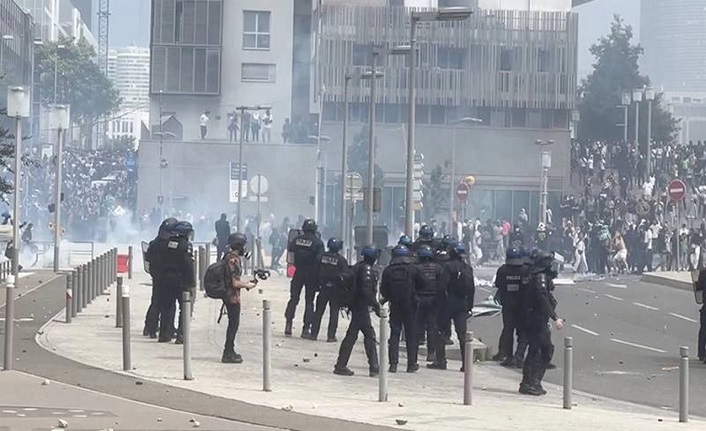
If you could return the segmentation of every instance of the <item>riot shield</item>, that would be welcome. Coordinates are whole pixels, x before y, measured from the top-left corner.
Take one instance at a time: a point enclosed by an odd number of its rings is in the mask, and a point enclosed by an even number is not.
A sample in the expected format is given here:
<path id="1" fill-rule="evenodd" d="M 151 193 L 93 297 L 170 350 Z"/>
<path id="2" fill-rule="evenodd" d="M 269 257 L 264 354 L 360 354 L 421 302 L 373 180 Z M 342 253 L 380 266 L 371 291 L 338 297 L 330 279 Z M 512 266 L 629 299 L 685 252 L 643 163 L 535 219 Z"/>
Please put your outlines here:
<path id="1" fill-rule="evenodd" d="M 700 305 L 704 303 L 704 295 L 706 292 L 706 270 L 695 270 L 691 271 L 692 285 L 694 291 L 695 299 L 696 303 Z M 699 278 L 703 279 L 701 283 L 699 283 Z M 701 275 L 703 272 L 703 276 Z"/>
<path id="2" fill-rule="evenodd" d="M 146 259 L 146 254 L 149 246 L 148 242 L 143 241 L 141 242 L 141 246 L 143 261 L 143 267 L 145 272 L 149 274 L 150 272 L 149 262 Z"/>

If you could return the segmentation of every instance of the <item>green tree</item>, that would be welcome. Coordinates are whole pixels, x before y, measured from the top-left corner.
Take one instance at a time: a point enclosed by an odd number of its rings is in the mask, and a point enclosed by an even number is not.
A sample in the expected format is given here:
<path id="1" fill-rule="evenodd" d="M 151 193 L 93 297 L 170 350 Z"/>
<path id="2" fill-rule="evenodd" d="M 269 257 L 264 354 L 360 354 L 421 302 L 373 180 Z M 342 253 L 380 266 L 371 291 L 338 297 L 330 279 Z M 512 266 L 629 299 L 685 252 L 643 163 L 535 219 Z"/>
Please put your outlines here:
<path id="1" fill-rule="evenodd" d="M 101 71 L 97 63 L 96 53 L 92 46 L 83 38 L 76 40 L 72 38 L 63 38 L 55 42 L 46 42 L 42 45 L 37 47 L 36 53 L 38 60 L 36 64 L 40 74 L 39 86 L 42 103 L 46 105 L 54 103 L 66 103 L 70 105 L 72 121 L 80 126 L 82 138 L 87 139 L 89 144 L 93 128 L 100 117 L 114 113 L 119 108 L 120 100 L 118 92 L 113 86 L 111 82 Z"/>
<path id="2" fill-rule="evenodd" d="M 120 136 L 120 137 L 107 140 L 102 148 L 106 150 L 116 151 L 122 153 L 135 149 L 135 138 L 130 136 Z"/>
<path id="3" fill-rule="evenodd" d="M 437 165 L 431 172 L 428 180 L 423 180 L 422 185 L 423 198 L 422 199 L 424 220 L 429 221 L 437 216 L 448 202 L 448 198 L 449 192 L 448 187 L 444 182 L 445 177 L 441 165 Z"/>
<path id="4" fill-rule="evenodd" d="M 0 168 L 13 174 L 12 176 L 0 176 L 0 199 L 4 202 L 9 204 L 9 200 L 7 195 L 12 193 L 14 189 L 14 172 L 15 135 L 10 128 L 6 127 L 10 122 L 6 120 L 0 126 Z M 22 158 L 22 164 L 25 166 L 39 166 L 38 160 L 33 159 L 23 153 Z M 0 111 L 0 118 L 6 118 L 7 110 L 3 107 Z"/>
<path id="5" fill-rule="evenodd" d="M 349 149 L 348 156 L 348 170 L 351 172 L 358 172 L 363 178 L 363 182 L 367 185 L 369 146 L 368 142 L 369 130 L 365 125 L 353 138 L 353 143 Z M 374 187 L 382 187 L 384 184 L 384 171 L 376 162 L 374 170 Z M 377 142 L 374 149 L 377 154 Z"/>
<path id="6" fill-rule="evenodd" d="M 623 111 L 620 107 L 623 92 L 650 86 L 649 77 L 640 74 L 638 62 L 644 50 L 640 46 L 632 43 L 633 33 L 632 27 L 624 23 L 622 19 L 616 15 L 612 24 L 610 34 L 602 37 L 590 48 L 590 52 L 596 59 L 591 75 L 582 81 L 579 87 L 580 98 L 579 102 L 580 118 L 578 137 L 580 141 L 587 142 L 596 140 L 605 141 L 617 141 L 623 139 L 623 127 L 618 125 L 623 122 Z M 658 94 L 653 104 L 652 131 L 652 139 L 656 141 L 669 142 L 673 140 L 678 130 L 678 123 L 662 103 L 662 94 Z M 647 108 L 643 102 L 640 112 L 640 142 L 646 145 L 647 139 Z M 629 124 L 634 124 L 634 109 L 629 109 Z M 628 127 L 629 139 L 634 141 L 634 127 Z"/>

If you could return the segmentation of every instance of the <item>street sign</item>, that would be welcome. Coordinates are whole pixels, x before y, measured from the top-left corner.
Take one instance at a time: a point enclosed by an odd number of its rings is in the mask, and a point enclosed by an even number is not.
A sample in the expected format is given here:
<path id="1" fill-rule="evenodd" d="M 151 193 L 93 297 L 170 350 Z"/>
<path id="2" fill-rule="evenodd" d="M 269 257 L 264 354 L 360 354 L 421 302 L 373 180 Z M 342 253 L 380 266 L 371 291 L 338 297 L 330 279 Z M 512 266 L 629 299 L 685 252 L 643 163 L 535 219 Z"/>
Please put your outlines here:
<path id="1" fill-rule="evenodd" d="M 675 179 L 669 182 L 667 189 L 669 198 L 672 201 L 678 201 L 684 198 L 686 191 L 686 186 L 684 182 L 678 179 Z"/>
<path id="2" fill-rule="evenodd" d="M 469 194 L 469 188 L 467 184 L 463 182 L 462 182 L 457 185 L 456 190 L 456 195 L 460 202 L 466 202 L 467 199 Z"/>
<path id="3" fill-rule="evenodd" d="M 251 191 L 257 196 L 261 196 L 267 193 L 269 185 L 267 179 L 262 175 L 257 174 L 251 179 L 249 183 Z"/>
<path id="4" fill-rule="evenodd" d="M 357 192 L 361 190 L 363 185 L 363 181 L 362 177 L 359 173 L 355 172 L 349 172 L 346 176 L 345 187 L 348 192 L 353 191 L 353 193 Z"/>
<path id="5" fill-rule="evenodd" d="M 364 193 L 362 192 L 355 192 L 352 194 L 347 191 L 345 194 L 345 199 L 347 200 L 362 201 L 364 198 Z"/>
<path id="6" fill-rule="evenodd" d="M 236 162 L 230 162 L 229 179 L 229 202 L 234 203 L 238 202 L 239 192 L 243 198 L 246 198 L 248 193 L 247 170 L 247 164 L 245 164 L 241 167 L 240 163 Z M 240 182 L 241 169 L 243 181 Z"/>

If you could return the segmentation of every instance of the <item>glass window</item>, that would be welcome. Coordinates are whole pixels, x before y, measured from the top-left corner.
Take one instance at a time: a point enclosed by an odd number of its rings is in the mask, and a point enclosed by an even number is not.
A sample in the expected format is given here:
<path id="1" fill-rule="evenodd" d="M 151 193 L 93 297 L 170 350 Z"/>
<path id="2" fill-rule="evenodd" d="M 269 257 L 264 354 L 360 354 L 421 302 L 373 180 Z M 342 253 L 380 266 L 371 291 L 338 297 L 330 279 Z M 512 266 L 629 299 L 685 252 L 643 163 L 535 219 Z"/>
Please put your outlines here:
<path id="1" fill-rule="evenodd" d="M 495 191 L 495 219 L 506 220 L 510 221 L 513 220 L 512 207 L 512 191 Z"/>
<path id="2" fill-rule="evenodd" d="M 276 66 L 273 64 L 243 63 L 241 67 L 242 75 L 242 81 L 247 82 L 251 81 L 262 82 L 275 82 L 276 76 Z"/>
<path id="3" fill-rule="evenodd" d="M 244 11 L 243 38 L 243 49 L 255 49 L 270 50 L 270 11 Z"/>

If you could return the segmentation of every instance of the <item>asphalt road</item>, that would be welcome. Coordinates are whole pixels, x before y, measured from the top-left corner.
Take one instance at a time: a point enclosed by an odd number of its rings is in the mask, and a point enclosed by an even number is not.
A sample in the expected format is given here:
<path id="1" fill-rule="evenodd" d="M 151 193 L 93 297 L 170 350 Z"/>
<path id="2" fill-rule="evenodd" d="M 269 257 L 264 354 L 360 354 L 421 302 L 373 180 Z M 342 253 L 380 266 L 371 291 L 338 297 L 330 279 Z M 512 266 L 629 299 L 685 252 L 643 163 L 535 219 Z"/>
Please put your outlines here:
<path id="1" fill-rule="evenodd" d="M 699 314 L 693 293 L 671 287 L 641 282 L 637 276 L 625 276 L 601 281 L 583 282 L 557 287 L 558 314 L 566 319 L 565 329 L 560 332 L 553 330 L 553 339 L 556 349 L 553 362 L 560 368 L 547 372 L 546 379 L 553 383 L 562 384 L 563 356 L 563 336 L 573 336 L 574 354 L 574 387 L 579 390 L 622 400 L 674 410 L 678 410 L 679 346 L 689 346 L 691 357 L 695 358 Z M 694 359 L 690 363 L 691 413 L 702 414 L 701 407 L 706 397 L 706 365 Z M 500 316 L 492 318 L 479 318 L 474 321 L 474 329 L 496 353 L 502 322 Z M 485 299 L 490 292 L 478 288 L 476 300 Z M 479 269 L 479 277 L 490 277 L 491 270 Z"/>
<path id="2" fill-rule="evenodd" d="M 16 326 L 15 333 L 15 370 L 104 394 L 109 394 L 155 406 L 165 407 L 180 412 L 185 412 L 232 421 L 231 429 L 239 431 L 256 431 L 282 429 L 290 430 L 323 431 L 334 429 L 338 431 L 385 431 L 393 428 L 370 425 L 279 410 L 209 395 L 202 393 L 146 381 L 133 377 L 95 368 L 55 355 L 36 344 L 35 336 L 42 326 L 64 308 L 65 282 L 63 277 L 59 277 L 33 290 L 28 291 L 16 300 L 15 309 Z M 0 324 L 0 352 L 4 343 L 4 327 Z M 0 311 L 0 317 L 4 318 L 4 306 Z M 144 430 L 154 429 L 145 425 Z"/>

